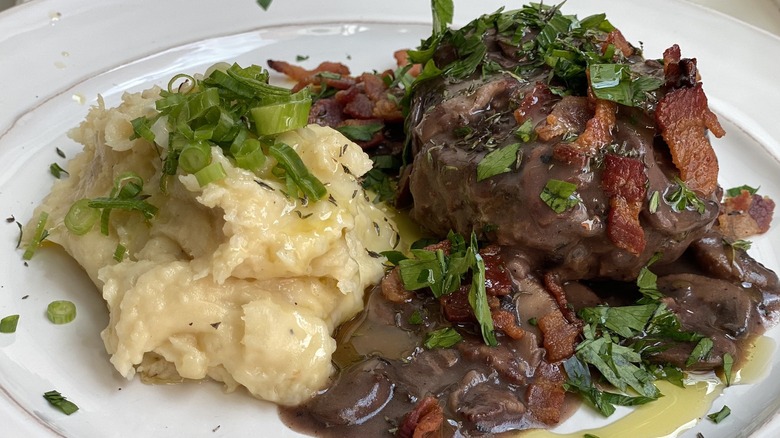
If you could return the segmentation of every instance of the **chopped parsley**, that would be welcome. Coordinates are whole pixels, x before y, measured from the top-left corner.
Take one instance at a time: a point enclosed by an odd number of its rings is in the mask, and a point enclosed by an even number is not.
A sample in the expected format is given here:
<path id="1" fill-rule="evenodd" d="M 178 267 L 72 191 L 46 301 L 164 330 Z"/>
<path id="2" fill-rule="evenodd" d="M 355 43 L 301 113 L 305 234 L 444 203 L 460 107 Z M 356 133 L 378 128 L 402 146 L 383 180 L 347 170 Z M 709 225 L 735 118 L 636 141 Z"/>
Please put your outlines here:
<path id="1" fill-rule="evenodd" d="M 412 257 L 398 261 L 399 273 L 406 290 L 418 290 L 428 288 L 436 298 L 449 294 L 458 289 L 469 273 L 471 276 L 471 283 L 468 295 L 468 300 L 478 322 L 483 339 L 486 344 L 492 346 L 497 345 L 492 318 L 487 300 L 485 281 L 485 268 L 484 261 L 478 251 L 476 235 L 472 233 L 469 245 L 462 236 L 451 232 L 448 237 L 451 247 L 448 255 L 441 249 L 432 250 L 418 249 L 411 249 Z"/>
<path id="2" fill-rule="evenodd" d="M 423 344 L 425 348 L 429 349 L 440 348 L 448 348 L 460 342 L 463 338 L 453 327 L 447 327 L 428 333 Z"/>
<path id="3" fill-rule="evenodd" d="M 576 191 L 577 187 L 576 184 L 554 179 L 549 179 L 539 197 L 554 211 L 560 214 L 578 205 L 581 201 Z"/>
<path id="4" fill-rule="evenodd" d="M 369 124 L 355 125 L 345 125 L 337 127 L 336 129 L 352 141 L 368 141 L 372 139 L 375 134 L 381 131 L 383 127 L 383 123 L 367 123 Z"/>
<path id="5" fill-rule="evenodd" d="M 660 192 L 658 191 L 654 191 L 649 201 L 648 209 L 651 214 L 653 214 L 657 212 L 660 204 Z"/>
<path id="6" fill-rule="evenodd" d="M 522 157 L 520 153 L 520 143 L 514 143 L 494 150 L 486 154 L 479 162 L 476 169 L 478 182 L 500 174 L 510 172 L 512 168 L 516 169 L 519 167 Z"/>
<path id="7" fill-rule="evenodd" d="M 70 174 L 57 163 L 52 163 L 49 168 L 50 172 L 55 178 L 60 179 L 62 176 L 62 174 L 68 175 Z"/>
<path id="8" fill-rule="evenodd" d="M 746 185 L 731 188 L 726 191 L 726 197 L 735 197 L 740 196 L 742 191 L 747 191 L 751 196 L 757 193 L 760 187 L 758 188 L 754 188 L 750 186 Z"/>
<path id="9" fill-rule="evenodd" d="M 722 358 L 723 362 L 723 371 L 724 375 L 725 383 L 727 387 L 731 385 L 732 379 L 732 374 L 734 359 L 729 353 L 725 353 Z"/>

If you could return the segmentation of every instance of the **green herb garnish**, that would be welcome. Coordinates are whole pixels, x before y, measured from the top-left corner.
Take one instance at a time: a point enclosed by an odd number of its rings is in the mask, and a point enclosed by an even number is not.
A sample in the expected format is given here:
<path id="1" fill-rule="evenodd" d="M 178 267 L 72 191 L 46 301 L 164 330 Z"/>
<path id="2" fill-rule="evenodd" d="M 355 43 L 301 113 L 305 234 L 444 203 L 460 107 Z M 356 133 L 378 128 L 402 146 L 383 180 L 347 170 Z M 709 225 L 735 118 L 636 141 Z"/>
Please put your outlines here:
<path id="1" fill-rule="evenodd" d="M 560 180 L 550 179 L 546 184 L 539 197 L 554 211 L 560 214 L 572 208 L 580 203 L 580 199 L 576 192 L 577 187 L 575 184 Z"/>
<path id="2" fill-rule="evenodd" d="M 649 203 L 648 209 L 651 214 L 652 214 L 656 213 L 660 204 L 660 192 L 658 191 L 654 191 L 650 198 Z"/>
<path id="3" fill-rule="evenodd" d="M 68 400 L 57 391 L 53 390 L 47 392 L 43 394 L 43 397 L 53 406 L 57 408 L 65 414 L 70 415 L 77 411 L 79 409 L 77 405 Z"/>
<path id="4" fill-rule="evenodd" d="M 0 320 L 0 333 L 4 333 L 9 334 L 15 332 L 17 328 L 19 317 L 18 313 L 13 315 L 9 315 L 5 317 Z"/>
<path id="5" fill-rule="evenodd" d="M 735 197 L 740 196 L 742 191 L 747 191 L 751 196 L 757 193 L 760 187 L 758 188 L 754 188 L 750 186 L 746 185 L 731 188 L 726 191 L 726 197 Z"/>
<path id="6" fill-rule="evenodd" d="M 513 168 L 518 169 L 521 159 L 521 155 L 519 155 L 520 147 L 520 143 L 514 143 L 494 150 L 484 156 L 477 165 L 476 169 L 478 182 L 499 174 L 510 172 Z"/>
<path id="7" fill-rule="evenodd" d="M 690 366 L 700 361 L 706 360 L 709 356 L 714 346 L 714 342 L 710 338 L 703 337 L 696 345 L 691 353 L 689 357 L 686 361 L 686 366 Z"/>
<path id="8" fill-rule="evenodd" d="M 369 124 L 357 125 L 345 125 L 335 128 L 349 139 L 355 141 L 370 141 L 376 133 L 382 130 L 384 124 L 380 123 L 367 123 Z"/>
<path id="9" fill-rule="evenodd" d="M 415 310 L 408 318 L 408 323 L 414 325 L 419 325 L 423 323 L 423 319 L 422 312 L 419 310 Z"/>
<path id="10" fill-rule="evenodd" d="M 68 175 L 70 174 L 57 163 L 52 163 L 49 168 L 50 172 L 55 178 L 60 179 L 63 173 L 64 174 Z"/>
<path id="11" fill-rule="evenodd" d="M 712 421 L 717 424 L 724 420 L 727 417 L 731 414 L 731 410 L 728 406 L 724 405 L 721 409 L 721 410 L 716 413 L 709 414 L 707 417 Z"/>
<path id="12" fill-rule="evenodd" d="M 48 220 L 48 212 L 41 212 L 38 218 L 32 239 L 28 243 L 23 254 L 23 260 L 30 260 L 42 243 L 48 236 L 48 232 L 45 227 Z"/>
<path id="13" fill-rule="evenodd" d="M 460 342 L 463 338 L 456 330 L 450 327 L 447 327 L 428 333 L 424 342 L 424 347 L 428 349 L 441 348 L 448 348 Z"/>
<path id="14" fill-rule="evenodd" d="M 597 98 L 608 100 L 627 106 L 639 106 L 647 100 L 646 93 L 658 89 L 665 82 L 664 78 L 648 76 L 640 76 L 631 72 L 628 64 L 590 64 L 589 69 L 592 91 Z"/>
<path id="15" fill-rule="evenodd" d="M 734 358 L 728 353 L 724 353 L 722 360 L 723 360 L 723 368 L 725 383 L 727 387 L 731 385 L 732 379 L 732 371 L 734 362 Z"/>
<path id="16" fill-rule="evenodd" d="M 702 200 L 691 190 L 687 186 L 683 181 L 676 177 L 675 176 L 674 182 L 678 185 L 677 189 L 666 197 L 666 201 L 672 206 L 674 210 L 679 212 L 694 208 L 698 213 L 703 214 L 706 210 L 706 206 Z"/>

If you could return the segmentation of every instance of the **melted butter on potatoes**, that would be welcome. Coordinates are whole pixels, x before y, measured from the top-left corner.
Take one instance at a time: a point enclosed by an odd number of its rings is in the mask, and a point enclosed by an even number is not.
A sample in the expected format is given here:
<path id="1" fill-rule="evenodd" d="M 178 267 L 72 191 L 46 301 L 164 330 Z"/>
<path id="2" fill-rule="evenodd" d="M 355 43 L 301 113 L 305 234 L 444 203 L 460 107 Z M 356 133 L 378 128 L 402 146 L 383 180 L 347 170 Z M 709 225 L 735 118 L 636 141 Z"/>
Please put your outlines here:
<path id="1" fill-rule="evenodd" d="M 120 107 L 106 110 L 101 100 L 71 136 L 85 147 L 69 164 L 70 177 L 56 181 L 51 193 L 35 213 L 49 212 L 49 240 L 62 245 L 83 267 L 102 292 L 110 313 L 110 325 L 101 333 L 112 363 L 123 376 L 131 378 L 136 372 L 196 379 L 208 377 L 224 382 L 229 391 L 243 385 L 255 396 L 282 404 L 298 404 L 325 386 L 332 370 L 331 355 L 337 345 L 331 335 L 335 327 L 362 309 L 364 289 L 380 280 L 383 273 L 382 260 L 371 254 L 393 248 L 399 238 L 389 214 L 367 200 L 357 178 L 371 169 L 371 162 L 359 147 L 334 130 L 313 125 L 283 134 L 278 138 L 295 149 L 312 174 L 325 184 L 330 197 L 309 204 L 283 195 L 284 183 L 272 177 L 266 178 L 234 166 L 219 148 L 212 148 L 212 159 L 221 162 L 228 177 L 200 188 L 193 175 L 172 177 L 166 195 L 159 191 L 161 160 L 154 146 L 142 139 L 129 140 L 131 119 L 151 113 L 160 90 L 152 89 L 140 94 L 126 94 Z M 102 235 L 97 225 L 84 236 L 75 236 L 63 224 L 64 216 L 75 200 L 108 195 L 116 177 L 126 171 L 136 172 L 144 179 L 147 201 L 160 209 L 156 217 L 148 223 L 139 213 L 112 210 L 109 236 Z M 128 257 L 119 263 L 112 258 L 119 243 L 128 248 Z"/>

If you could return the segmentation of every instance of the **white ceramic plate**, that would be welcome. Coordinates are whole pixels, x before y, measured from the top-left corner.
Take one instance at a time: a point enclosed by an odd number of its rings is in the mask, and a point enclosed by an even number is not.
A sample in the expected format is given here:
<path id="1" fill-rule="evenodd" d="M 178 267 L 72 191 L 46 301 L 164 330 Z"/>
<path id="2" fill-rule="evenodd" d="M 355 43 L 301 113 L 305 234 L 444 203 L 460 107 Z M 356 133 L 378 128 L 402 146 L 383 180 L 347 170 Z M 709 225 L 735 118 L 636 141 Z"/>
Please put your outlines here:
<path id="1" fill-rule="evenodd" d="M 164 85 L 175 72 L 200 72 L 217 61 L 264 64 L 270 58 L 294 61 L 297 55 L 309 55 L 308 66 L 326 60 L 346 62 L 355 72 L 392 67 L 394 49 L 414 46 L 429 33 L 429 1 L 419 0 L 317 2 L 313 0 L 274 0 L 269 12 L 262 11 L 253 0 L 135 0 L 36 0 L 0 14 L 0 215 L 26 222 L 53 182 L 47 168 L 51 162 L 63 162 L 55 147 L 72 157 L 80 148 L 64 135 L 81 120 L 100 92 L 109 106 L 117 103 L 123 90 L 137 91 L 155 84 Z M 0 223 L 0 315 L 21 314 L 18 332 L 0 336 L 0 422 L 3 436 L 50 437 L 179 436 L 296 436 L 277 420 L 275 408 L 240 392 L 225 395 L 217 383 L 148 386 L 118 377 L 109 363 L 98 334 L 107 322 L 105 307 L 94 288 L 75 263 L 58 251 L 41 251 L 27 267 L 22 264 L 20 251 L 13 249 L 19 233 L 14 222 Z M 773 79 L 776 60 L 780 58 L 780 40 L 728 18 L 679 1 L 569 0 L 564 10 L 582 17 L 603 11 L 633 41 L 643 41 L 647 56 L 658 56 L 673 43 L 681 44 L 684 56 L 697 56 L 712 109 L 718 113 L 729 135 L 715 144 L 722 165 L 721 182 L 726 187 L 742 184 L 761 185 L 761 192 L 780 201 L 780 123 L 776 121 L 780 91 Z M 771 367 L 760 384 L 734 386 L 715 402 L 715 408 L 728 403 L 734 413 L 717 427 L 705 420 L 683 435 L 693 437 L 700 431 L 708 438 L 743 436 L 775 436 L 780 429 L 780 421 L 770 422 L 780 406 L 780 366 Z M 66 327 L 49 324 L 44 315 L 46 305 L 54 299 L 70 299 L 77 304 L 79 317 Z M 780 267 L 780 248 L 770 244 L 780 239 L 780 225 L 757 240 L 750 253 L 773 269 Z M 497 9 L 504 0 L 472 2 L 456 1 L 456 24 Z M 55 388 L 80 405 L 81 410 L 70 418 L 50 408 L 41 395 Z M 771 353 L 769 363 L 780 364 L 780 354 Z M 779 329 L 770 331 L 771 339 L 780 339 Z"/>

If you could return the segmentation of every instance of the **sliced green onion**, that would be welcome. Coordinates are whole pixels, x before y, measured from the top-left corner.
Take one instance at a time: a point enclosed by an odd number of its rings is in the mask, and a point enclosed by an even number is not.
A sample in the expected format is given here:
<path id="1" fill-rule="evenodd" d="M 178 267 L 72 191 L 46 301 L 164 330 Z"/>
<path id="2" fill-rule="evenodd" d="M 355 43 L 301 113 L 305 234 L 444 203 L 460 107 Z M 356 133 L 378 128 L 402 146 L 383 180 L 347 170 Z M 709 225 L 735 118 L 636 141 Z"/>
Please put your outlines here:
<path id="1" fill-rule="evenodd" d="M 72 233 L 78 235 L 83 235 L 90 231 L 100 216 L 100 211 L 89 206 L 89 199 L 80 199 L 72 204 L 64 219 L 64 223 L 67 229 Z"/>
<path id="2" fill-rule="evenodd" d="M 295 150 L 291 147 L 283 143 L 275 143 L 269 147 L 269 154 L 276 159 L 280 167 L 283 168 L 287 177 L 292 179 L 301 191 L 311 200 L 319 200 L 327 194 L 327 191 L 323 184 L 313 175 L 309 171 Z"/>
<path id="3" fill-rule="evenodd" d="M 33 256 L 35 252 L 41 244 L 43 240 L 47 237 L 48 233 L 45 228 L 48 218 L 48 212 L 41 212 L 32 238 L 28 244 L 23 255 L 23 260 L 30 260 Z"/>
<path id="4" fill-rule="evenodd" d="M 137 196 L 142 191 L 144 183 L 143 179 L 135 172 L 123 172 L 115 178 L 113 188 L 110 197 L 131 198 Z"/>
<path id="5" fill-rule="evenodd" d="M 117 262 L 122 262 L 126 254 L 127 250 L 125 246 L 120 243 L 121 244 L 118 244 L 115 250 L 113 257 Z"/>
<path id="6" fill-rule="evenodd" d="M 53 390 L 47 392 L 43 394 L 43 397 L 53 406 L 57 408 L 65 414 L 70 415 L 77 411 L 79 409 L 77 405 L 68 400 L 57 391 Z"/>
<path id="7" fill-rule="evenodd" d="M 306 88 L 305 94 L 297 93 L 291 97 L 290 101 L 252 108 L 250 113 L 255 124 L 256 131 L 259 136 L 270 135 L 276 134 L 305 126 L 308 122 L 308 118 L 311 107 L 311 99 Z"/>
<path id="8" fill-rule="evenodd" d="M 107 210 L 118 208 L 130 211 L 139 211 L 149 220 L 153 219 L 158 210 L 155 206 L 150 204 L 144 200 L 140 199 L 103 198 L 97 198 L 89 200 L 88 205 L 93 208 L 103 209 L 104 216 Z"/>
<path id="9" fill-rule="evenodd" d="M 9 334 L 15 332 L 17 328 L 19 317 L 18 313 L 14 315 L 10 315 L 5 317 L 0 320 L 0 333 L 4 333 Z"/>
<path id="10" fill-rule="evenodd" d="M 47 308 L 47 316 L 50 321 L 55 324 L 65 324 L 73 321 L 76 317 L 76 305 L 70 301 L 64 300 L 58 300 L 50 303 Z"/>
<path id="11" fill-rule="evenodd" d="M 178 159 L 179 165 L 184 172 L 189 173 L 195 173 L 202 169 L 211 163 L 211 145 L 206 141 L 199 141 L 192 143 L 190 143 L 182 149 Z"/>
<path id="12" fill-rule="evenodd" d="M 217 161 L 206 166 L 200 170 L 194 173 L 194 174 L 201 188 L 212 182 L 215 182 L 221 180 L 227 176 L 227 175 L 221 163 Z"/>
<path id="13" fill-rule="evenodd" d="M 266 157 L 262 149 L 262 145 L 259 140 L 250 138 L 245 140 L 239 147 L 231 147 L 231 151 L 236 161 L 238 167 L 252 171 L 256 171 L 262 168 L 266 161 Z"/>

